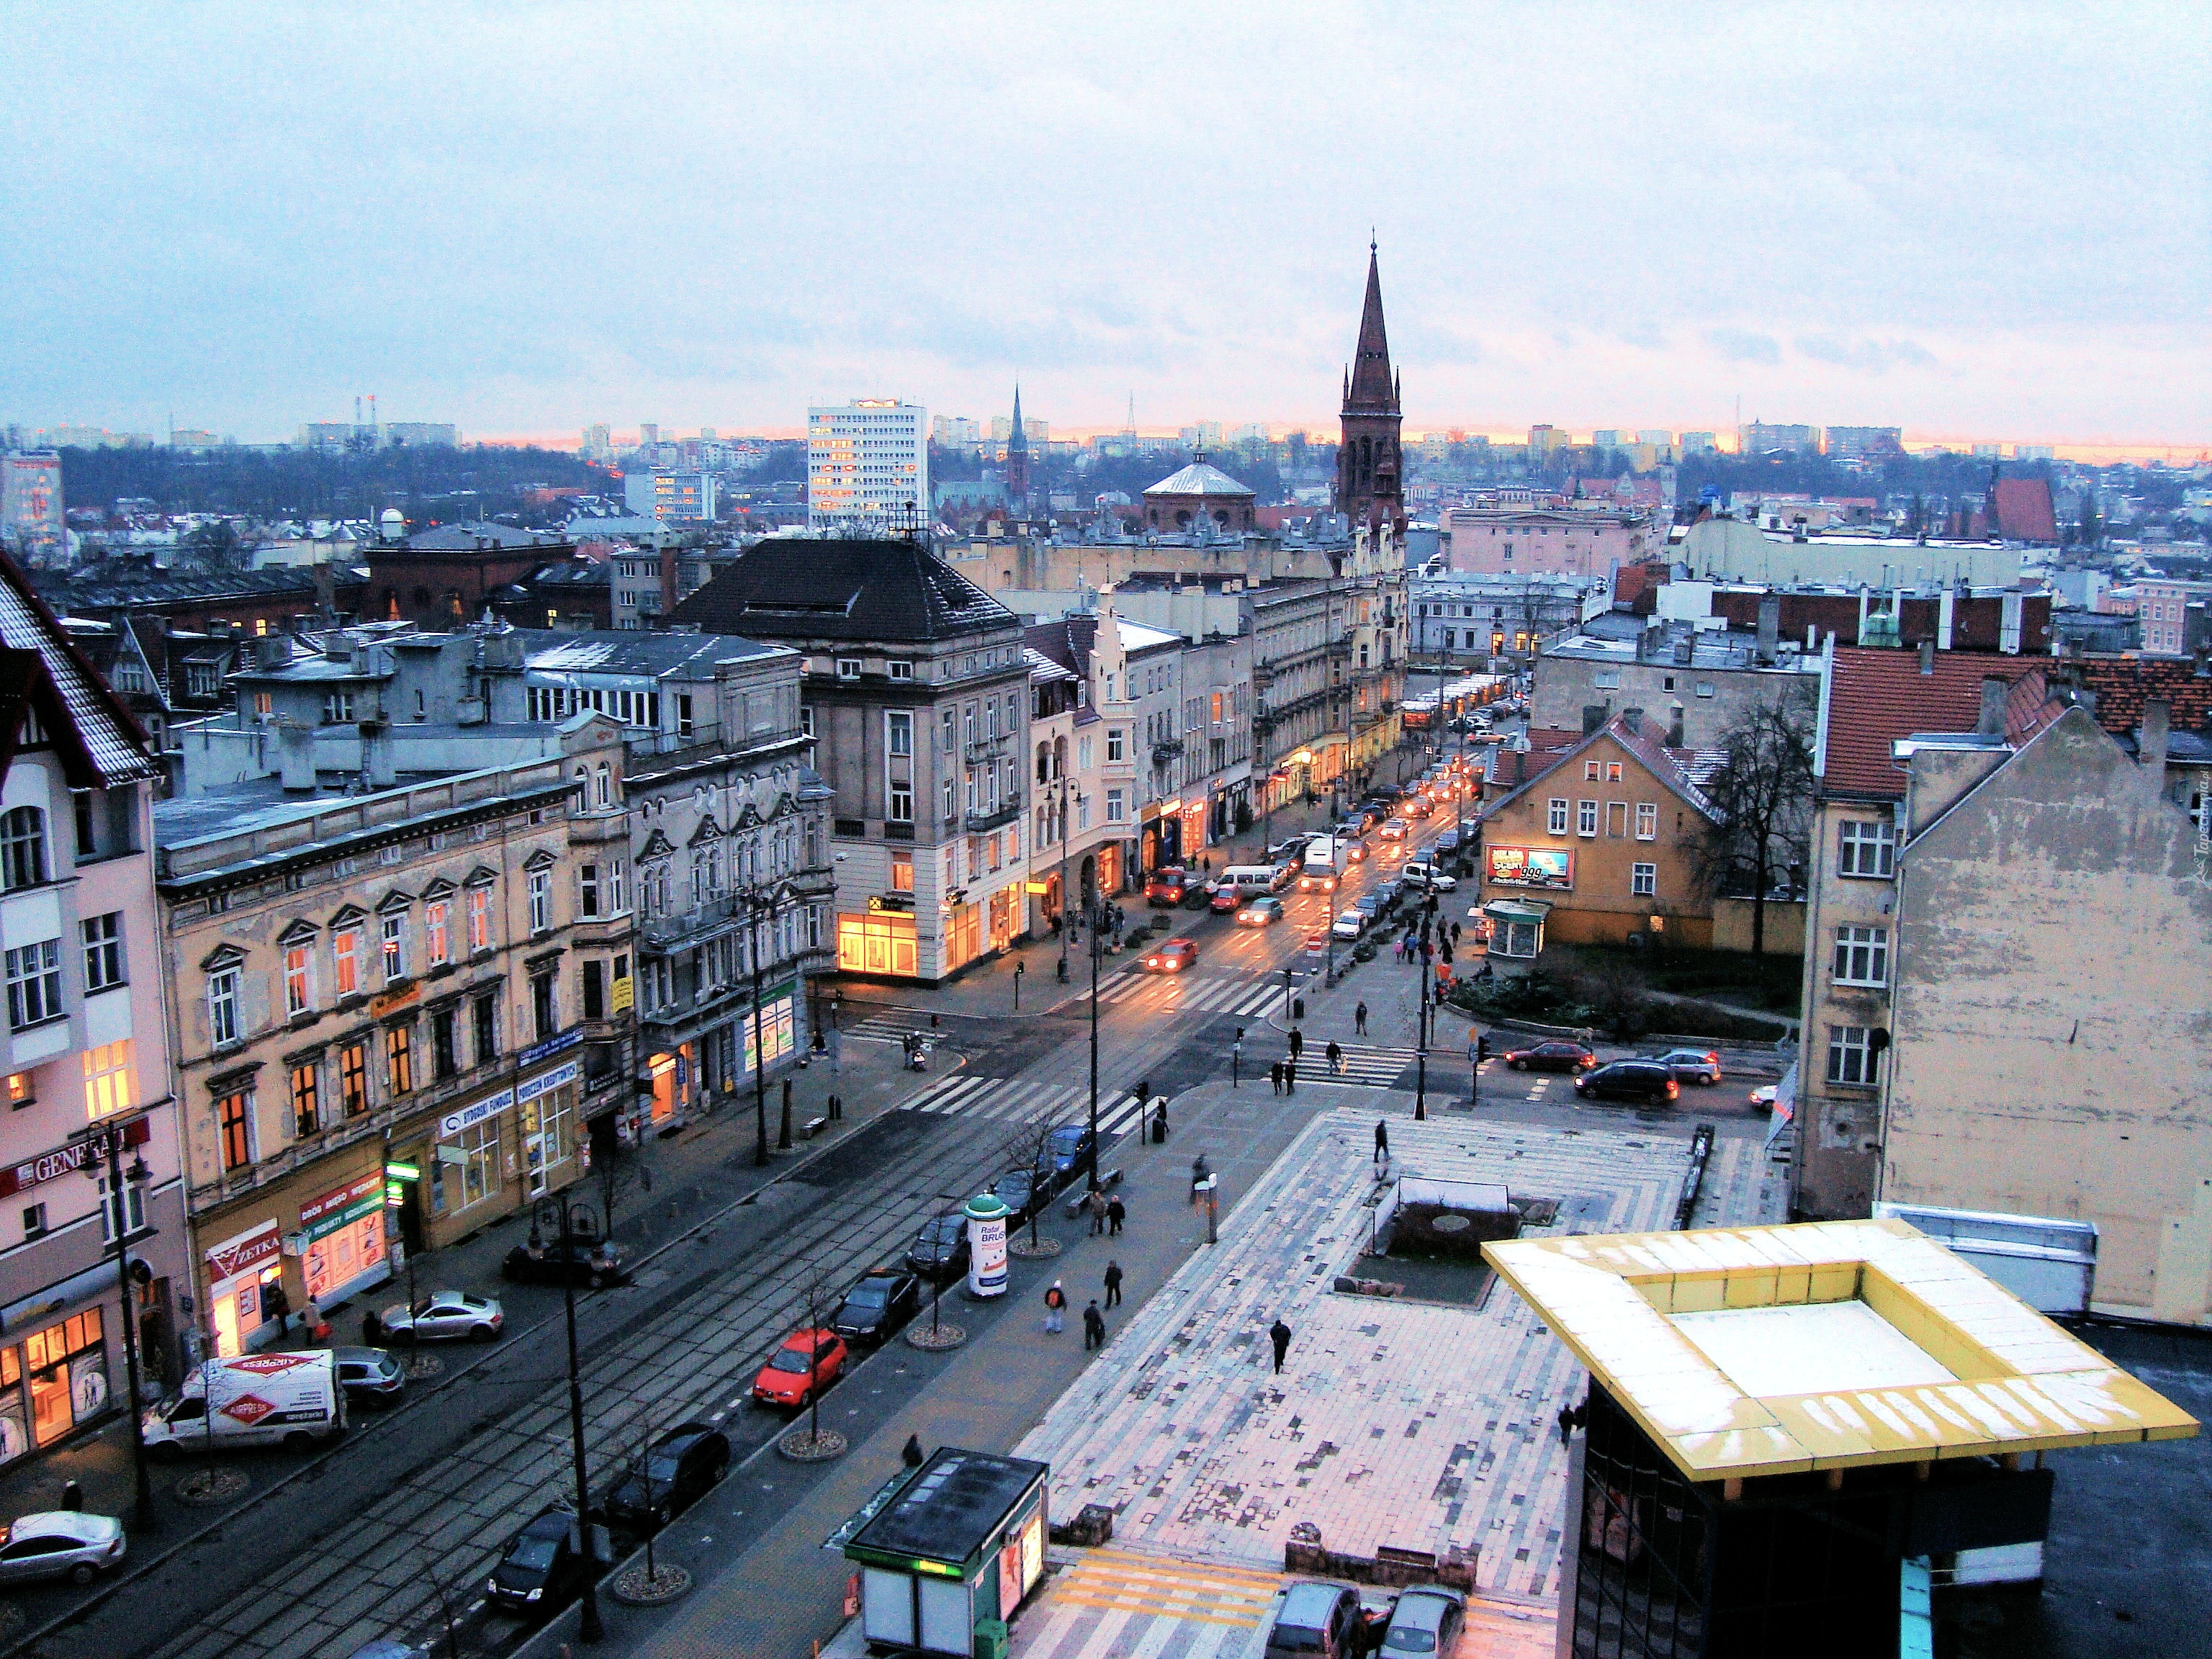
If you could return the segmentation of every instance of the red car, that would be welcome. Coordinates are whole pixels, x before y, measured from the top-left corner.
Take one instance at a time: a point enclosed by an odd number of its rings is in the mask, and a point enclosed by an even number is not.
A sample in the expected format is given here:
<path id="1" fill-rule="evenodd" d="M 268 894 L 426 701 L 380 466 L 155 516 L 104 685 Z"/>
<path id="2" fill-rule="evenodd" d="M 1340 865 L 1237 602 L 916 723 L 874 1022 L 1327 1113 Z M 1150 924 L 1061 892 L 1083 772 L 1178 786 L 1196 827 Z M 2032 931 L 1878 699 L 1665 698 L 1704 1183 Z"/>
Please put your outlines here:
<path id="1" fill-rule="evenodd" d="M 1176 938 L 1167 941 L 1143 958 L 1142 966 L 1148 972 L 1176 974 L 1196 963 L 1199 952 L 1196 941 L 1188 938 Z"/>
<path id="2" fill-rule="evenodd" d="M 1508 1053 L 1504 1057 L 1509 1066 L 1515 1070 L 1536 1070 L 1579 1073 L 1595 1067 L 1599 1063 L 1594 1052 L 1577 1043 L 1553 1040 Z"/>
<path id="3" fill-rule="evenodd" d="M 753 1398 L 765 1405 L 800 1408 L 836 1381 L 849 1357 L 847 1345 L 833 1330 L 822 1328 L 798 1331 L 787 1339 L 758 1374 L 751 1389 Z"/>
<path id="4" fill-rule="evenodd" d="M 1245 895 L 1236 887 L 1224 882 L 1212 890 L 1209 902 L 1211 910 L 1216 914 L 1228 914 L 1237 911 L 1243 902 Z"/>
<path id="5" fill-rule="evenodd" d="M 1145 890 L 1147 904 L 1156 908 L 1176 908 L 1182 903 L 1194 879 L 1192 873 L 1179 866 L 1167 866 L 1154 872 L 1147 881 Z"/>

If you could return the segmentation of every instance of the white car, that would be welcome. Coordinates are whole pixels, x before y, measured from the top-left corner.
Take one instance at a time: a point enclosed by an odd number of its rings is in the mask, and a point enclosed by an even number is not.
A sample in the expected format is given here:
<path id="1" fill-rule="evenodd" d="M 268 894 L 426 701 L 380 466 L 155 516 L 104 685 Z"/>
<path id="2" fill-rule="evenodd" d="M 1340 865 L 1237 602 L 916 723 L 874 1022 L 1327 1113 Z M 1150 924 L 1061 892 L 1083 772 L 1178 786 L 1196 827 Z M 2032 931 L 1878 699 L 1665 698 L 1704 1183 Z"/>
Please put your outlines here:
<path id="1" fill-rule="evenodd" d="M 386 1337 L 397 1342 L 466 1339 L 485 1343 L 495 1340 L 503 1328 L 503 1311 L 498 1301 L 457 1291 L 436 1291 L 410 1306 L 402 1304 L 386 1309 L 379 1317 Z"/>
<path id="2" fill-rule="evenodd" d="M 1338 915 L 1333 924 L 1331 931 L 1336 937 L 1356 939 L 1363 934 L 1368 925 L 1368 917 L 1357 908 L 1346 910 Z"/>
<path id="3" fill-rule="evenodd" d="M 1408 886 L 1449 893 L 1456 890 L 1456 878 L 1437 869 L 1433 864 L 1426 861 L 1416 861 L 1407 864 L 1404 868 L 1403 878 Z"/>
<path id="4" fill-rule="evenodd" d="M 0 1532 L 0 1583 L 65 1577 L 80 1585 L 90 1583 L 97 1574 L 119 1565 L 126 1549 L 123 1527 L 116 1519 L 88 1512 L 65 1510 L 26 1514 Z"/>

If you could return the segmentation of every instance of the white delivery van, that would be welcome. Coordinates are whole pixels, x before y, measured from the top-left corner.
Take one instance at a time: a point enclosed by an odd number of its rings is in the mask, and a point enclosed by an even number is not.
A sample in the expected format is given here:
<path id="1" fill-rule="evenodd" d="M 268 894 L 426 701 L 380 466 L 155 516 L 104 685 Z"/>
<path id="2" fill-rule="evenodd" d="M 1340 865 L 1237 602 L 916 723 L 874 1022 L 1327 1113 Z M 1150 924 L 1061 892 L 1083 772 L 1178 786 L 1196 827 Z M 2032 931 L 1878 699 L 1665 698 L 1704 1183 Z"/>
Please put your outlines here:
<path id="1" fill-rule="evenodd" d="M 1264 865 L 1231 866 L 1224 870 L 1216 888 L 1226 887 L 1244 897 L 1265 896 L 1276 892 L 1290 883 L 1291 876 L 1286 867 Z"/>
<path id="2" fill-rule="evenodd" d="M 189 1373 L 178 1394 L 146 1414 L 143 1435 L 149 1454 L 175 1458 L 208 1447 L 269 1445 L 296 1449 L 337 1437 L 345 1428 L 344 1398 L 333 1355 L 327 1350 L 300 1352 L 269 1352 L 206 1361 Z"/>
<path id="3" fill-rule="evenodd" d="M 1313 836 L 1307 842 L 1298 883 L 1300 890 L 1334 890 L 1344 872 L 1344 849 L 1337 837 L 1327 834 Z"/>

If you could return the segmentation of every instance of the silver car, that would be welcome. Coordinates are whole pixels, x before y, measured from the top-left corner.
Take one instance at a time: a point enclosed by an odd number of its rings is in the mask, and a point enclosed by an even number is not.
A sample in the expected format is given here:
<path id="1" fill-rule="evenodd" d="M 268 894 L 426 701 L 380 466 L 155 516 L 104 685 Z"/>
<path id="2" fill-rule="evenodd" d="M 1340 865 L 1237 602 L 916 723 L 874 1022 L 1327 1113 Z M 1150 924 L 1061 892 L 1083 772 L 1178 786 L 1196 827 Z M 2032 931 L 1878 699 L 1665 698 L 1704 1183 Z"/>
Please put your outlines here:
<path id="1" fill-rule="evenodd" d="M 1399 1595 L 1380 1647 L 1382 1655 L 1449 1655 L 1463 1625 L 1464 1597 L 1457 1592 L 1434 1584 L 1410 1587 Z"/>
<path id="2" fill-rule="evenodd" d="M 0 1532 L 0 1581 L 15 1582 L 65 1577 L 80 1585 L 89 1583 L 99 1572 L 113 1569 L 122 1562 L 126 1547 L 123 1528 L 116 1519 L 82 1511 L 66 1510 L 26 1514 Z"/>
<path id="3" fill-rule="evenodd" d="M 458 1291 L 442 1290 L 430 1293 L 410 1306 L 403 1303 L 386 1309 L 380 1315 L 380 1326 L 389 1340 L 409 1342 L 465 1339 L 486 1343 L 496 1339 L 503 1327 L 503 1311 L 499 1301 Z"/>
<path id="4" fill-rule="evenodd" d="M 1716 1086 L 1722 1079 L 1723 1069 L 1718 1051 L 1677 1048 L 1654 1057 L 1656 1062 L 1668 1066 L 1677 1081 Z"/>

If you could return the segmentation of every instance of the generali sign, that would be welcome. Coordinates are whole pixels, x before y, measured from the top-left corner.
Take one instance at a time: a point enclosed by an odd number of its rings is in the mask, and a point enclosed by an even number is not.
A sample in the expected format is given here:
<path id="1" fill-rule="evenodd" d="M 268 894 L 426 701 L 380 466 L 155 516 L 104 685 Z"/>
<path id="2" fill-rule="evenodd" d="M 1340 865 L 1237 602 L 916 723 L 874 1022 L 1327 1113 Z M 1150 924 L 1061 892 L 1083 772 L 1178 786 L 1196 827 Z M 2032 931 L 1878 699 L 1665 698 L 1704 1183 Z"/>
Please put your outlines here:
<path id="1" fill-rule="evenodd" d="M 95 1134 L 30 1159 L 0 1169 L 0 1199 L 65 1175 L 80 1172 L 106 1159 L 106 1136 Z M 143 1145 L 150 1139 L 150 1123 L 142 1116 L 125 1125 L 121 1133 L 125 1148 Z"/>

